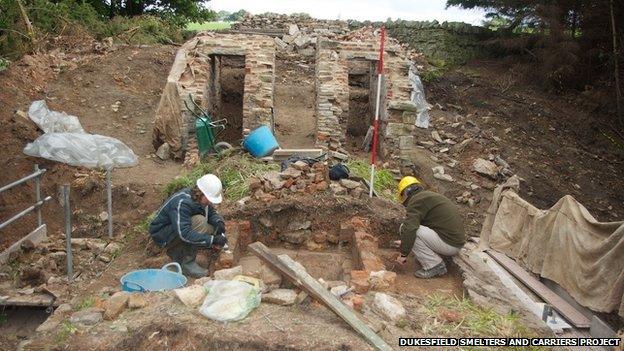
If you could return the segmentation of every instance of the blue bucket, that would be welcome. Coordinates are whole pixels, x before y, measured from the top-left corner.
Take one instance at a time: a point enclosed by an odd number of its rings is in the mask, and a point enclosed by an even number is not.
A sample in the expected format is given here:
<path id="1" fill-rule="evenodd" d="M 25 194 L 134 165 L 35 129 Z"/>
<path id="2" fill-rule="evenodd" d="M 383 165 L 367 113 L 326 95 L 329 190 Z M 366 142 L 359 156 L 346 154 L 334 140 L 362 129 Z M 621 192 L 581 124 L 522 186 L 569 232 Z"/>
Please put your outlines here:
<path id="1" fill-rule="evenodd" d="M 187 278 L 181 274 L 181 268 L 179 264 L 175 262 L 164 265 L 161 269 L 146 269 L 133 271 L 122 276 L 120 280 L 123 291 L 132 292 L 149 292 L 170 290 L 182 287 L 187 284 Z M 175 267 L 178 272 L 174 272 L 168 269 L 170 267 Z"/>
<path id="2" fill-rule="evenodd" d="M 243 143 L 243 147 L 251 153 L 254 157 L 259 158 L 264 157 L 270 155 L 274 151 L 279 148 L 279 146 L 276 139 L 268 126 L 264 125 L 259 127 L 254 130 L 244 139 Z"/>

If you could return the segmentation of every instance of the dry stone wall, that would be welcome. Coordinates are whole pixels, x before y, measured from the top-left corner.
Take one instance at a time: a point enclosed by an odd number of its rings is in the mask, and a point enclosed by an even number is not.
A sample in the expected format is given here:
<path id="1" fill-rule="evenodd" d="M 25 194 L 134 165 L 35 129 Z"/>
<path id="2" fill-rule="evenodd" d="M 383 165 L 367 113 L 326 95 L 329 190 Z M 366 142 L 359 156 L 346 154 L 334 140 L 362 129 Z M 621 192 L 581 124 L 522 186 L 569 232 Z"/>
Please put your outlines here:
<path id="1" fill-rule="evenodd" d="M 348 83 L 348 60 L 363 60 L 378 61 L 379 40 L 373 36 L 369 41 L 348 41 L 342 42 L 325 40 L 318 43 L 316 59 L 316 109 L 317 121 L 316 140 L 317 146 L 341 152 L 346 132 L 344 123 L 348 113 L 349 88 Z M 382 106 L 380 110 L 381 127 L 380 140 L 382 156 L 387 159 L 396 161 L 402 166 L 411 165 L 410 154 L 416 147 L 413 135 L 417 110 L 415 105 L 410 101 L 411 87 L 408 77 L 410 61 L 404 57 L 401 46 L 390 40 L 385 49 L 385 79 L 382 85 Z"/>
<path id="2" fill-rule="evenodd" d="M 271 37 L 256 35 L 207 33 L 197 36 L 183 45 L 178 51 L 156 113 L 153 136 L 153 147 L 157 148 L 165 143 L 169 144 L 174 157 L 182 158 L 187 150 L 192 152 L 186 157 L 197 157 L 194 142 L 194 117 L 186 107 L 185 100 L 189 106 L 189 94 L 204 107 L 210 106 L 218 96 L 218 71 L 215 66 L 219 56 L 233 55 L 245 57 L 245 74 L 243 104 L 243 135 L 247 134 L 252 130 L 262 124 L 272 126 L 273 120 L 273 108 L 275 57 L 275 44 Z"/>

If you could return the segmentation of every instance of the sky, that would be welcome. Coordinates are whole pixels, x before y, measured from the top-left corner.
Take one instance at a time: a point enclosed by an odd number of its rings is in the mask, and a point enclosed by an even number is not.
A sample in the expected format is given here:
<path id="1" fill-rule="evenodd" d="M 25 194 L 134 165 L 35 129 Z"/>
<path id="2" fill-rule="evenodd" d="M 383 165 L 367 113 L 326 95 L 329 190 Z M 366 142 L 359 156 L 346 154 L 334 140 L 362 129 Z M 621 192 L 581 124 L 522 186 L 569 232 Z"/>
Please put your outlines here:
<path id="1" fill-rule="evenodd" d="M 253 14 L 268 12 L 283 13 L 287 14 L 299 12 L 307 13 L 314 17 L 324 19 L 349 19 L 378 21 L 385 20 L 389 17 L 393 19 L 418 20 L 459 21 L 479 25 L 483 21 L 485 12 L 478 10 L 465 10 L 455 7 L 445 8 L 446 0 L 318 0 L 211 0 L 207 6 L 217 11 L 223 10 L 233 12 L 243 9 Z"/>

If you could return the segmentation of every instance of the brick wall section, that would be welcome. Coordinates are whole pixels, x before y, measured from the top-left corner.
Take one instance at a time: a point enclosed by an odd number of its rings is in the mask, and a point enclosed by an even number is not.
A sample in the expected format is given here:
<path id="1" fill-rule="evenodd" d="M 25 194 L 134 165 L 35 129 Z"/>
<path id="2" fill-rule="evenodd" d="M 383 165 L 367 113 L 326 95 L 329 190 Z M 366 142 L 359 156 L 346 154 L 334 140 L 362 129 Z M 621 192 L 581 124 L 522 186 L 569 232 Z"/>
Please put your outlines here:
<path id="1" fill-rule="evenodd" d="M 247 134 L 252 130 L 262 124 L 271 126 L 273 119 L 273 104 L 275 57 L 275 43 L 271 37 L 252 35 L 207 33 L 196 37 L 184 44 L 178 52 L 167 81 L 167 85 L 157 109 L 154 130 L 154 148 L 168 141 L 176 158 L 182 157 L 187 149 L 189 132 L 194 131 L 194 119 L 186 109 L 184 103 L 190 93 L 205 107 L 210 106 L 210 80 L 218 77 L 211 77 L 211 69 L 215 64 L 215 60 L 210 59 L 210 55 L 234 55 L 245 56 L 245 74 L 243 108 L 243 135 Z"/>
<path id="2" fill-rule="evenodd" d="M 220 269 L 231 268 L 240 259 L 241 255 L 249 244 L 252 242 L 252 229 L 250 221 L 226 221 L 226 235 L 228 239 L 228 250 L 223 250 L 219 255 L 215 264 L 215 269 Z"/>
<path id="3" fill-rule="evenodd" d="M 346 119 L 348 115 L 349 92 L 348 79 L 348 61 L 354 59 L 364 59 L 377 62 L 379 53 L 379 43 L 370 41 L 366 42 L 358 41 L 342 42 L 325 40 L 318 43 L 316 59 L 316 111 L 317 121 L 316 142 L 317 146 L 334 150 L 340 150 L 345 139 Z M 384 159 L 398 161 L 402 166 L 411 164 L 410 154 L 416 147 L 413 134 L 415 128 L 416 108 L 410 101 L 411 87 L 408 79 L 409 61 L 405 59 L 401 47 L 391 43 L 386 48 L 384 73 L 385 77 L 382 86 L 382 105 L 380 109 L 381 128 L 380 136 L 381 155 Z M 377 87 L 372 87 L 371 93 L 375 93 Z"/>

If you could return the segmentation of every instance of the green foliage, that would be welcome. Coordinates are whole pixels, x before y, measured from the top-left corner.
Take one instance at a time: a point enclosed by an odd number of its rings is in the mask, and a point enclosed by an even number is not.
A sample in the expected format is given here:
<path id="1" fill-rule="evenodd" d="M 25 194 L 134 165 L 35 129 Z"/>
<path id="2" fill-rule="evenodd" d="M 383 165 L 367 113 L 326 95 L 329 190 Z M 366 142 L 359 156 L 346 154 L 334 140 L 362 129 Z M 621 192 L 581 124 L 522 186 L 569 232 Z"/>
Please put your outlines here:
<path id="1" fill-rule="evenodd" d="M 78 311 L 89 308 L 94 306 L 95 302 L 95 298 L 92 296 L 85 296 L 76 306 L 75 308 L 77 312 Z"/>
<path id="2" fill-rule="evenodd" d="M 183 40 L 182 31 L 189 21 L 201 22 L 215 19 L 215 13 L 202 7 L 206 0 L 138 0 L 113 2 L 123 7 L 111 9 L 108 1 L 98 0 L 23 0 L 28 17 L 33 27 L 33 33 L 29 33 L 15 0 L 0 0 L 0 54 L 10 59 L 18 58 L 24 53 L 45 48 L 48 39 L 60 36 L 82 34 L 100 39 L 108 37 L 131 44 L 147 43 L 146 44 L 179 42 Z"/>
<path id="3" fill-rule="evenodd" d="M 398 184 L 391 172 L 381 167 L 376 167 L 375 172 L 374 187 L 376 192 L 383 197 L 392 200 L 396 200 L 394 195 Z M 355 159 L 347 163 L 347 165 L 352 175 L 369 180 L 371 170 L 370 163 L 363 160 Z"/>
<path id="4" fill-rule="evenodd" d="M 8 322 L 8 317 L 7 313 L 4 310 L 0 311 L 0 327 Z"/>
<path id="5" fill-rule="evenodd" d="M 5 70 L 9 67 L 10 63 L 10 61 L 1 57 L 0 58 L 0 72 Z"/>
<path id="6" fill-rule="evenodd" d="M 60 343 L 65 341 L 69 336 L 73 334 L 77 331 L 77 327 L 72 323 L 68 320 L 65 320 L 61 325 L 60 329 L 56 336 L 56 342 Z"/>
<path id="7" fill-rule="evenodd" d="M 261 161 L 257 160 L 246 154 L 239 154 L 225 153 L 220 156 L 214 156 L 203 162 L 185 175 L 177 177 L 165 186 L 163 191 L 167 197 L 184 187 L 193 187 L 197 179 L 206 174 L 211 173 L 216 175 L 222 180 L 224 191 L 224 197 L 230 201 L 236 201 L 246 196 L 250 195 L 249 186 L 249 177 L 256 175 L 260 175 L 272 170 L 279 170 L 279 166 L 275 164 L 267 164 Z"/>

